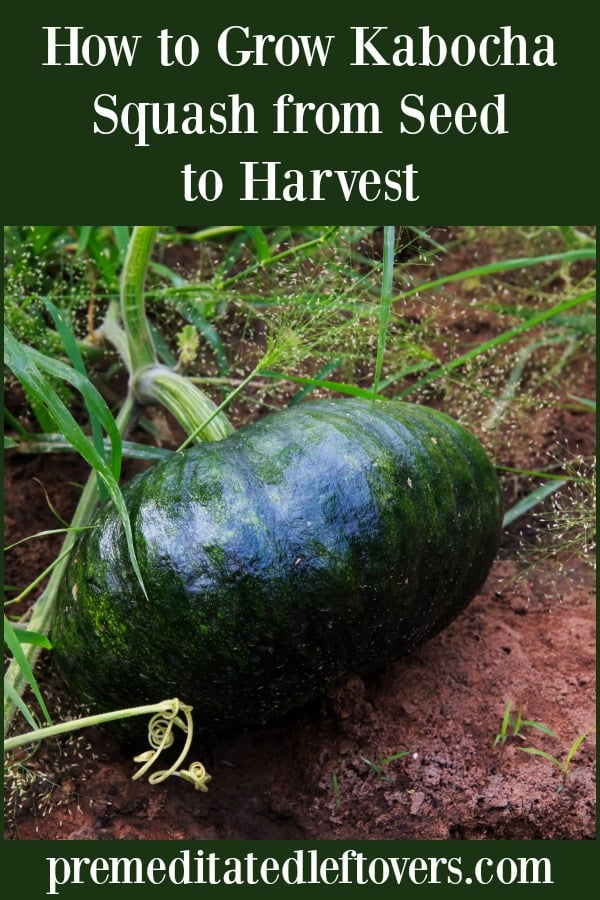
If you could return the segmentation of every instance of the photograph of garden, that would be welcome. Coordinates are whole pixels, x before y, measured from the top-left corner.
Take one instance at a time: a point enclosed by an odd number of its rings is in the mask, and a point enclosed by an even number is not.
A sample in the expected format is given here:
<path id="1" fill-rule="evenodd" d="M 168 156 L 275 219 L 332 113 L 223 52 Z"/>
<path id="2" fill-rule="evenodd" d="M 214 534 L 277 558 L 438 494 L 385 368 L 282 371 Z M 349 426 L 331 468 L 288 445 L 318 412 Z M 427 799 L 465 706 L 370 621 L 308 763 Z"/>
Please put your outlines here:
<path id="1" fill-rule="evenodd" d="M 590 226 L 4 226 L 5 420 L 5 837 L 10 840 L 113 839 L 223 840 L 587 840 L 595 838 L 595 229 Z"/>

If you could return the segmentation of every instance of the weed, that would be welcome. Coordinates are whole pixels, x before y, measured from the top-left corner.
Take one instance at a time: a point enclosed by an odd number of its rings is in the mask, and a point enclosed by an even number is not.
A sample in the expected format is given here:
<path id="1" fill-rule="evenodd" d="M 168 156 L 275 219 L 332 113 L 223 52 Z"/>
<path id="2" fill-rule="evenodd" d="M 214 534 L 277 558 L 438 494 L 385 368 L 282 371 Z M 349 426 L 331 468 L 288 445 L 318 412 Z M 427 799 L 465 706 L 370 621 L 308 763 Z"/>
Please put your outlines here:
<path id="1" fill-rule="evenodd" d="M 494 742 L 494 747 L 500 745 L 500 753 L 509 738 L 519 738 L 524 739 L 524 735 L 521 732 L 524 727 L 536 729 L 552 737 L 557 737 L 550 727 L 543 723 L 536 721 L 523 718 L 521 707 L 518 711 L 515 718 L 511 713 L 513 701 L 509 700 L 506 705 L 501 723 L 500 730 L 496 736 Z"/>
<path id="2" fill-rule="evenodd" d="M 572 744 L 568 751 L 564 761 L 562 762 L 556 757 L 546 751 L 533 747 L 522 747 L 518 748 L 523 752 L 541 757 L 545 759 L 554 765 L 562 775 L 562 780 L 557 790 L 559 793 L 565 788 L 571 763 L 582 743 L 595 728 L 592 728 L 585 732 L 579 735 Z"/>
<path id="3" fill-rule="evenodd" d="M 519 738 L 524 740 L 525 736 L 522 732 L 522 728 L 531 728 L 544 733 L 558 740 L 558 736 L 553 730 L 543 723 L 524 719 L 522 715 L 522 709 L 518 710 L 516 717 L 511 716 L 512 700 L 509 700 L 506 705 L 501 723 L 500 729 L 494 740 L 494 746 L 500 745 L 500 754 L 509 738 Z M 555 756 L 544 750 L 534 747 L 518 747 L 517 749 L 526 753 L 544 758 L 558 768 L 563 777 L 562 782 L 558 789 L 559 792 L 563 790 L 568 776 L 571 763 L 580 746 L 586 738 L 596 728 L 592 728 L 577 737 L 569 749 L 563 763 Z"/>
<path id="4" fill-rule="evenodd" d="M 413 751 L 401 751 L 401 752 L 389 755 L 388 756 L 380 755 L 376 763 L 369 760 L 361 755 L 361 758 L 378 776 L 382 781 L 390 781 L 390 778 L 385 771 L 391 763 L 411 755 Z"/>

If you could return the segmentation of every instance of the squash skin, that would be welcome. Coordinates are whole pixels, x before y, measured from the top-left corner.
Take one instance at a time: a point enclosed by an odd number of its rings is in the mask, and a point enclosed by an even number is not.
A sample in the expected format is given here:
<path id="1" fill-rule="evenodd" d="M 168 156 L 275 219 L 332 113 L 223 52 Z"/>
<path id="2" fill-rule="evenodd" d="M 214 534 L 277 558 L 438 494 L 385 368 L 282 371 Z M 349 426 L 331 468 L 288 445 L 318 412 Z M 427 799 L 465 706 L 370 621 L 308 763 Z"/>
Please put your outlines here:
<path id="1" fill-rule="evenodd" d="M 218 443 L 199 445 L 158 465 L 123 487 L 141 570 L 150 600 L 144 598 L 130 563 L 119 517 L 109 503 L 100 509 L 93 523 L 98 527 L 84 532 L 76 544 L 60 591 L 52 636 L 55 662 L 73 694 L 96 710 L 150 703 L 176 696 L 194 707 L 196 727 L 208 734 L 263 722 L 317 697 L 329 683 L 348 673 L 367 674 L 405 654 L 446 625 L 464 608 L 482 586 L 499 547 L 502 518 L 501 492 L 495 471 L 476 438 L 444 414 L 425 407 L 392 402 L 382 408 L 355 399 L 316 401 L 269 416 Z"/>

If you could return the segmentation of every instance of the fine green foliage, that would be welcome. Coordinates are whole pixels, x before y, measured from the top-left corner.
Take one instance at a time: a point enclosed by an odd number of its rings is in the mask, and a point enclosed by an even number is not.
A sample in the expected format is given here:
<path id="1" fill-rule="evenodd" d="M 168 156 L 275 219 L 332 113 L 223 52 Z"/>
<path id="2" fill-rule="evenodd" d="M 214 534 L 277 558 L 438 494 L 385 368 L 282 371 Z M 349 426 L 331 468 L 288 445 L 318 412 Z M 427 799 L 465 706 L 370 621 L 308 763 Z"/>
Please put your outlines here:
<path id="1" fill-rule="evenodd" d="M 522 728 L 529 728 L 540 731 L 552 737 L 556 737 L 556 734 L 544 723 L 523 718 L 521 708 L 519 708 L 515 718 L 511 713 L 513 701 L 509 700 L 506 705 L 501 724 L 500 729 L 494 740 L 494 746 L 500 745 L 501 751 L 509 738 L 519 738 L 524 739 L 522 732 Z"/>
<path id="2" fill-rule="evenodd" d="M 504 516 L 503 524 L 505 528 L 520 517 L 524 515 L 542 502 L 553 493 L 563 487 L 566 483 L 566 479 L 557 478 L 553 478 L 541 485 L 523 498 L 506 512 Z"/>
<path id="3" fill-rule="evenodd" d="M 381 781 L 391 781 L 390 777 L 386 773 L 386 769 L 394 762 L 412 755 L 412 751 L 403 751 L 389 755 L 380 754 L 376 762 L 371 761 L 363 756 L 361 758 L 378 776 Z"/>
<path id="4" fill-rule="evenodd" d="M 402 398 L 411 394 L 433 381 L 437 380 L 459 368 L 463 367 L 472 360 L 480 357 L 488 352 L 496 349 L 527 331 L 591 300 L 595 297 L 595 291 L 590 290 L 574 298 L 561 302 L 554 307 L 527 318 L 518 325 L 502 333 L 487 341 L 481 343 L 471 350 L 454 358 L 446 364 L 435 369 L 422 378 L 414 385 L 399 394 Z"/>
<path id="5" fill-rule="evenodd" d="M 582 743 L 595 728 L 592 728 L 587 731 L 577 736 L 569 748 L 563 761 L 546 751 L 533 747 L 522 747 L 518 748 L 523 752 L 540 757 L 548 761 L 557 768 L 562 775 L 562 781 L 556 791 L 560 792 L 565 788 L 571 764 Z"/>
<path id="6" fill-rule="evenodd" d="M 50 716 L 43 699 L 31 666 L 22 648 L 21 643 L 31 643 L 50 650 L 51 645 L 46 637 L 37 633 L 17 628 L 4 615 L 4 644 L 18 664 L 38 703 L 47 722 L 51 721 Z M 36 728 L 36 723 L 29 709 L 13 686 L 5 678 L 4 688 L 5 692 L 21 712 L 28 723 L 32 728 Z"/>
<path id="7" fill-rule="evenodd" d="M 509 700 L 505 707 L 499 731 L 494 740 L 494 746 L 500 746 L 500 754 L 508 740 L 516 738 L 527 740 L 527 735 L 523 733 L 523 729 L 530 729 L 545 734 L 554 739 L 559 737 L 551 728 L 544 723 L 523 718 L 521 707 L 514 717 L 512 713 L 513 700 Z M 554 765 L 562 775 L 562 781 L 558 788 L 558 792 L 562 791 L 565 787 L 572 761 L 583 742 L 596 728 L 592 728 L 577 737 L 571 745 L 562 761 L 556 756 L 545 750 L 531 746 L 524 747 L 520 746 L 517 749 L 530 755 L 543 758 Z"/>
<path id="8" fill-rule="evenodd" d="M 126 538 L 130 559 L 144 593 L 145 589 L 136 556 L 129 518 L 118 483 L 121 464 L 121 439 L 114 419 L 104 401 L 90 382 L 76 370 L 71 369 L 59 360 L 50 359 L 33 348 L 19 344 L 5 326 L 4 335 L 6 364 L 26 387 L 41 400 L 56 426 L 83 458 L 88 462 L 104 485 L 121 518 Z M 88 439 L 64 403 L 44 377 L 43 371 L 68 382 L 80 390 L 97 419 L 104 427 L 111 442 L 111 458 L 109 464 L 104 457 Z"/>

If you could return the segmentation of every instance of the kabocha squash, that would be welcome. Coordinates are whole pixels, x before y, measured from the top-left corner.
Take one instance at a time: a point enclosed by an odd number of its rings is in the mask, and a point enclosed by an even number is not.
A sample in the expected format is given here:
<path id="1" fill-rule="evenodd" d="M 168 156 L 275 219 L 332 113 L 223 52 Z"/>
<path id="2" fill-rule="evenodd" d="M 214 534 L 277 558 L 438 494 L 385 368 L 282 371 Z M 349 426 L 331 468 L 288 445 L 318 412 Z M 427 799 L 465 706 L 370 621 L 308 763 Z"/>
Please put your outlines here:
<path id="1" fill-rule="evenodd" d="M 498 548 L 502 516 L 500 492 L 495 470 L 475 437 L 446 415 L 422 406 L 391 402 L 373 409 L 370 403 L 352 399 L 310 402 L 269 416 L 218 443 L 203 444 L 173 456 L 132 481 L 123 489 L 148 599 L 144 597 L 129 560 L 122 526 L 114 508 L 107 503 L 75 546 L 62 587 L 53 632 L 54 658 L 75 694 L 95 708 L 116 708 L 176 696 L 193 706 L 197 727 L 212 731 L 264 721 L 318 696 L 328 683 L 347 673 L 366 674 L 407 652 L 450 622 L 482 586 Z"/>

